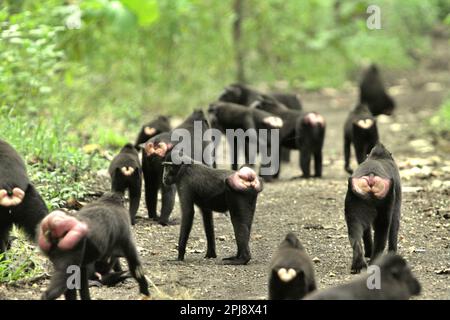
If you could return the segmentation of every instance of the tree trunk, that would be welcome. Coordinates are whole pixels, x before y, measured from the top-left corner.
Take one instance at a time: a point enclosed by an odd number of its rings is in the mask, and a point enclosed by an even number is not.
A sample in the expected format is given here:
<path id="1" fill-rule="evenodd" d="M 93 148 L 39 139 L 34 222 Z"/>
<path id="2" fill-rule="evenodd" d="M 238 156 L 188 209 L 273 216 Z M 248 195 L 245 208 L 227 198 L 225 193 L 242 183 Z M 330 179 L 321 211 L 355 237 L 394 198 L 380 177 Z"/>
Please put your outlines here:
<path id="1" fill-rule="evenodd" d="M 240 83 L 245 83 L 244 57 L 243 48 L 241 40 L 242 31 L 243 11 L 244 0 L 234 0 L 233 11 L 234 9 L 235 19 L 233 25 L 233 39 L 235 55 L 235 59 L 237 74 L 237 81 Z"/>

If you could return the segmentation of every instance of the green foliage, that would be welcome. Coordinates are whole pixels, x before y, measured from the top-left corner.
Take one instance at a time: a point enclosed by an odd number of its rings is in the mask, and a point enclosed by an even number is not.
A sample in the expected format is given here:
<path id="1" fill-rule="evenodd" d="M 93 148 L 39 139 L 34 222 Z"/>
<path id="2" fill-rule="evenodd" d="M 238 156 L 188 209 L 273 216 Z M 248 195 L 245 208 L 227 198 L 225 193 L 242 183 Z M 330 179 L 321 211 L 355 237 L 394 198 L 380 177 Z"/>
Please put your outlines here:
<path id="1" fill-rule="evenodd" d="M 21 232 L 16 229 L 14 229 L 12 233 L 17 238 L 14 240 L 14 244 L 11 249 L 0 255 L 0 283 L 11 283 L 19 280 L 32 278 L 42 274 L 43 270 L 42 265 L 29 242 Z"/>
<path id="2" fill-rule="evenodd" d="M 447 99 L 442 105 L 436 115 L 434 116 L 430 119 L 430 123 L 434 130 L 443 132 L 450 133 L 450 99 Z"/>
<path id="3" fill-rule="evenodd" d="M 13 110 L 0 109 L 0 138 L 6 140 L 18 150 L 28 164 L 30 178 L 51 209 L 63 206 L 70 197 L 81 199 L 85 197 L 88 191 L 88 183 L 96 170 L 106 166 L 105 160 L 101 158 L 97 154 L 87 155 L 82 151 L 80 137 L 71 133 L 71 127 L 66 123 L 65 119 L 55 114 L 50 118 L 30 118 L 24 115 L 15 115 Z"/>

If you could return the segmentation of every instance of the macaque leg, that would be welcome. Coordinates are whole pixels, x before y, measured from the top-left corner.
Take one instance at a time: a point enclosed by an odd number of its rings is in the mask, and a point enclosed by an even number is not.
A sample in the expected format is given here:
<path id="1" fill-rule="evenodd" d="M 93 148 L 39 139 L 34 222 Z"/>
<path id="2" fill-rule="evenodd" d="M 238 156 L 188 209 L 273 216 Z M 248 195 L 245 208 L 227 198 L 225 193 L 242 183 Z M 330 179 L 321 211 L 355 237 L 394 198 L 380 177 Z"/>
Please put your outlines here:
<path id="1" fill-rule="evenodd" d="M 129 206 L 130 220 L 132 225 L 134 225 L 136 221 L 135 220 L 136 215 L 138 211 L 141 195 L 141 184 L 139 181 L 138 185 L 134 186 L 129 189 L 130 207 Z"/>
<path id="2" fill-rule="evenodd" d="M 64 294 L 65 298 L 65 300 L 76 300 L 77 298 L 77 294 L 76 289 L 67 289 Z"/>
<path id="3" fill-rule="evenodd" d="M 0 254 L 4 253 L 6 250 L 9 237 L 9 233 L 12 226 L 11 224 L 7 224 L 1 228 L 0 231 Z M 0 260 L 1 262 L 1 258 Z"/>
<path id="4" fill-rule="evenodd" d="M 357 224 L 352 224 L 348 223 L 348 231 L 350 243 L 353 250 L 353 257 L 351 269 L 351 273 L 360 273 L 361 269 L 365 268 L 367 265 L 363 258 L 363 249 L 361 241 L 363 234 L 363 229 L 361 225 Z"/>
<path id="5" fill-rule="evenodd" d="M 388 250 L 390 251 L 397 252 L 398 233 L 399 229 L 400 219 L 401 201 L 402 200 L 398 198 L 402 191 L 396 190 L 395 193 L 394 207 L 392 215 L 390 227 L 389 232 L 389 243 Z"/>
<path id="6" fill-rule="evenodd" d="M 178 260 L 183 262 L 185 254 L 187 242 L 190 234 L 193 222 L 194 214 L 194 208 L 193 204 L 191 200 L 182 199 L 180 200 L 182 212 L 180 232 L 178 250 Z"/>
<path id="7" fill-rule="evenodd" d="M 344 138 L 344 155 L 345 167 L 345 171 L 352 175 L 353 171 L 350 166 L 350 161 L 351 147 L 351 143 L 350 139 L 346 138 Z"/>
<path id="8" fill-rule="evenodd" d="M 231 169 L 237 171 L 238 169 L 238 149 L 237 138 L 233 138 L 234 140 L 229 139 L 229 141 L 228 141 L 230 145 L 233 144 L 233 148 L 230 148 L 231 153 L 231 157 L 230 157 L 232 162 Z"/>
<path id="9" fill-rule="evenodd" d="M 300 152 L 300 166 L 303 173 L 303 177 L 305 178 L 309 178 L 310 176 L 310 168 L 311 154 L 310 150 L 307 149 L 309 148 L 303 148 Z"/>
<path id="10" fill-rule="evenodd" d="M 158 194 L 159 184 L 157 181 L 151 181 L 153 180 L 149 177 L 148 179 L 145 179 L 145 197 L 147 209 L 148 211 L 148 215 L 150 219 L 157 220 L 157 198 Z"/>
<path id="11" fill-rule="evenodd" d="M 213 218 L 213 214 L 211 210 L 201 209 L 204 227 L 205 232 L 207 241 L 207 252 L 205 256 L 205 258 L 215 258 L 217 257 L 216 253 L 215 238 L 214 229 Z"/>
<path id="12" fill-rule="evenodd" d="M 68 269 L 64 267 L 61 269 L 56 269 L 55 267 L 55 271 L 51 278 L 49 287 L 47 289 L 42 295 L 41 298 L 43 300 L 54 300 L 56 299 L 64 293 L 67 289 L 67 283 L 68 275 L 65 270 Z"/>
<path id="13" fill-rule="evenodd" d="M 81 281 L 80 286 L 81 284 L 80 291 L 80 296 L 81 300 L 91 300 L 90 296 L 89 287 L 88 275 L 86 266 L 81 266 Z"/>
<path id="14" fill-rule="evenodd" d="M 322 150 L 319 150 L 314 153 L 315 177 L 321 177 L 322 175 Z"/>
<path id="15" fill-rule="evenodd" d="M 251 257 L 249 245 L 250 237 L 251 225 L 253 218 L 253 212 L 250 212 L 250 210 L 235 210 L 235 208 L 230 208 L 230 215 L 234 231 L 236 241 L 237 245 L 237 252 L 236 256 L 231 257 L 223 259 L 225 264 L 238 265 L 247 264 Z"/>
<path id="16" fill-rule="evenodd" d="M 169 219 L 170 215 L 172 212 L 174 207 L 176 194 L 176 186 L 174 185 L 167 186 L 163 185 L 162 188 L 162 198 L 161 213 L 159 223 L 160 224 L 165 226 L 169 224 Z"/>
<path id="17" fill-rule="evenodd" d="M 389 224 L 390 220 L 386 219 L 386 216 L 381 216 L 379 212 L 378 215 L 375 221 L 374 222 L 374 245 L 373 250 L 370 261 L 372 262 L 381 254 L 382 254 L 386 246 L 388 234 L 389 232 Z"/>
<path id="18" fill-rule="evenodd" d="M 358 164 L 361 164 L 365 160 L 367 155 L 367 151 L 366 151 L 364 146 L 361 146 L 357 144 L 355 144 L 355 151 L 357 159 Z"/>
<path id="19" fill-rule="evenodd" d="M 369 258 L 370 256 L 371 258 L 373 248 L 372 237 L 371 227 L 369 226 L 364 230 L 363 237 L 364 247 L 365 257 Z"/>
<path id="20" fill-rule="evenodd" d="M 135 246 L 133 242 L 129 240 L 123 246 L 123 251 L 128 264 L 131 275 L 135 278 L 138 283 L 140 293 L 146 296 L 151 296 L 148 288 L 148 283 L 146 279 L 145 274 L 143 269 Z"/>

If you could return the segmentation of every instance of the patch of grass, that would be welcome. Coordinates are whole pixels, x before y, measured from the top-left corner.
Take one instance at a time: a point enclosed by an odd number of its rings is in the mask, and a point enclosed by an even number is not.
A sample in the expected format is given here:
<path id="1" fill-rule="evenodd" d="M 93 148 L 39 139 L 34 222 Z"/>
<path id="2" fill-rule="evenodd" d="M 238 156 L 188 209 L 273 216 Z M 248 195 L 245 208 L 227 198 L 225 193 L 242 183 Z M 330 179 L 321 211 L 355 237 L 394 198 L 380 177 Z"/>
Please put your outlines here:
<path id="1" fill-rule="evenodd" d="M 13 115 L 13 110 L 7 110 L 3 107 L 0 111 L 0 138 L 5 140 L 13 146 L 25 160 L 28 165 L 28 173 L 31 180 L 41 194 L 50 209 L 63 206 L 70 197 L 81 199 L 85 197 L 88 191 L 88 183 L 97 170 L 107 166 L 106 161 L 96 152 L 89 154 L 83 152 L 83 138 L 70 132 L 74 130 L 62 116 L 55 114 L 50 118 L 39 117 L 33 118 L 23 115 Z"/>
<path id="2" fill-rule="evenodd" d="M 40 275 L 44 272 L 42 261 L 39 257 L 34 248 L 22 232 L 15 228 L 14 228 L 11 235 L 16 238 L 13 242 L 11 249 L 0 255 L 0 283 L 5 283 L 7 284 L 12 283 L 18 280 L 31 279 Z"/>

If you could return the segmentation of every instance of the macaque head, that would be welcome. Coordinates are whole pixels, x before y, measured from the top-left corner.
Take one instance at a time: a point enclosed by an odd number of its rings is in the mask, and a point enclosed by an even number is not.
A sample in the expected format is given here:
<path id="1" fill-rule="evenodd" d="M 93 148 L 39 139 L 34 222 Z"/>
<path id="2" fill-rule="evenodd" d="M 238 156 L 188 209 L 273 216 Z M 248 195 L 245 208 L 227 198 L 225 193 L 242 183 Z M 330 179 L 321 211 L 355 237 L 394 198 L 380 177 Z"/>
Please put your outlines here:
<path id="1" fill-rule="evenodd" d="M 380 142 L 378 142 L 372 149 L 369 154 L 368 157 L 368 158 L 377 159 L 384 159 L 393 160 L 392 153 Z"/>
<path id="2" fill-rule="evenodd" d="M 244 166 L 236 172 L 227 178 L 226 177 L 226 182 L 233 190 L 238 191 L 254 191 L 258 193 L 262 190 L 262 183 L 253 169 Z"/>
<path id="3" fill-rule="evenodd" d="M 405 259 L 399 255 L 394 253 L 388 253 L 374 261 L 373 265 L 378 265 L 381 270 L 381 276 L 389 281 L 393 281 L 397 282 L 402 285 L 406 285 L 408 289 L 410 295 L 419 295 L 421 291 L 421 286 L 419 282 L 412 272 Z"/>
<path id="4" fill-rule="evenodd" d="M 241 88 L 238 84 L 233 84 L 231 85 L 226 87 L 222 93 L 220 95 L 218 99 L 220 101 L 226 102 L 239 103 L 241 99 L 243 92 Z"/>
<path id="5" fill-rule="evenodd" d="M 179 174 L 185 165 L 186 164 L 180 163 L 182 164 L 176 164 L 172 162 L 163 162 L 163 176 L 162 181 L 164 185 L 168 186 L 173 184 L 177 182 L 178 180 Z"/>
<path id="6" fill-rule="evenodd" d="M 11 189 L 9 188 L 0 189 L 0 206 L 5 207 L 14 207 L 20 204 L 23 200 L 25 196 L 25 191 L 17 187 Z"/>
<path id="7" fill-rule="evenodd" d="M 280 247 L 281 248 L 287 248 L 300 249 L 304 249 L 303 246 L 299 240 L 294 233 L 290 232 L 285 236 L 285 239 L 281 242 Z"/>

